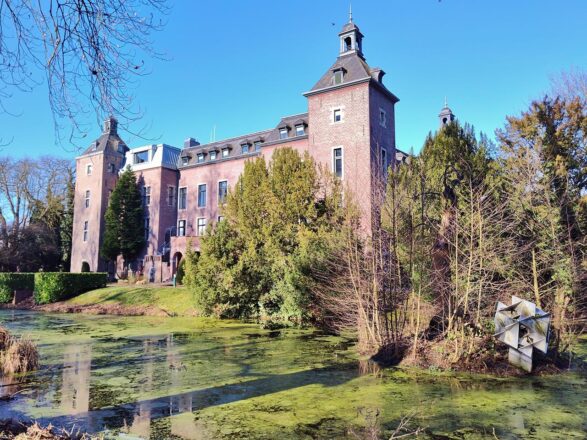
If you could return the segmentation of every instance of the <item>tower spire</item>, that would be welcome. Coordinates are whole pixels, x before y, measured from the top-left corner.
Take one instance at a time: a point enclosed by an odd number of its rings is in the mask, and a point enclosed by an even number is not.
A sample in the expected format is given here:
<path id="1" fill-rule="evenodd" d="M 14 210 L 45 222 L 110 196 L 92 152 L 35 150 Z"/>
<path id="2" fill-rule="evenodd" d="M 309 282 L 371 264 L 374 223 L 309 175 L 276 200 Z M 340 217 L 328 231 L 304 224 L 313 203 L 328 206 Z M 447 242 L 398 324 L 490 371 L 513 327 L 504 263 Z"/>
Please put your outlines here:
<path id="1" fill-rule="evenodd" d="M 352 2 L 349 2 L 349 23 L 352 23 L 353 22 L 352 13 Z"/>
<path id="2" fill-rule="evenodd" d="M 447 108 L 448 107 L 447 102 L 447 98 L 445 94 L 444 103 L 444 108 Z"/>

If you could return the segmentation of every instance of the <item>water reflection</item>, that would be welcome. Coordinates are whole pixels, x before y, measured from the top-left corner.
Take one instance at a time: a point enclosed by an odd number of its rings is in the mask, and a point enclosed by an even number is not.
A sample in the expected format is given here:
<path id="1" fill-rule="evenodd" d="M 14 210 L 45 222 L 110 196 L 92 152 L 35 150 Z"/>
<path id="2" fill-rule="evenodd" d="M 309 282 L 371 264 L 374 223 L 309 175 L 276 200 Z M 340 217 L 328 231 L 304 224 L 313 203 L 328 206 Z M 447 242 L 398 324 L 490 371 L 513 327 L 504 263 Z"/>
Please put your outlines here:
<path id="1" fill-rule="evenodd" d="M 464 427 L 491 434 L 494 427 L 499 438 L 523 438 L 536 427 L 536 438 L 558 438 L 550 434 L 559 425 L 578 433 L 587 421 L 585 378 L 562 378 L 554 384 L 546 380 L 488 380 L 463 376 L 453 377 L 381 369 L 373 362 L 357 362 L 343 339 L 305 332 L 283 332 L 273 337 L 251 326 L 244 331 L 219 324 L 209 329 L 182 328 L 178 333 L 166 327 L 178 321 L 170 320 L 148 326 L 149 319 L 94 318 L 28 314 L 14 317 L 10 324 L 21 333 L 33 333 L 39 339 L 43 369 L 29 378 L 25 389 L 9 402 L 0 402 L 0 417 L 35 418 L 42 422 L 70 428 L 73 424 L 93 432 L 108 430 L 112 433 L 122 432 L 134 438 L 183 438 L 188 439 L 233 438 L 214 430 L 238 433 L 233 437 L 294 438 L 336 438 L 348 432 L 349 423 L 363 423 L 367 411 L 376 411 L 383 430 L 394 426 L 408 410 L 420 409 L 422 424 L 440 432 L 451 433 Z M 6 394 L 18 391 L 18 385 L 5 378 L 0 392 Z M 556 413 L 550 420 L 543 416 Z M 143 326 L 132 332 L 133 326 Z"/>
<path id="2" fill-rule="evenodd" d="M 66 413 L 74 415 L 89 411 L 90 392 L 91 358 L 92 348 L 90 344 L 74 344 L 64 347 L 62 376 L 61 399 L 61 409 Z"/>

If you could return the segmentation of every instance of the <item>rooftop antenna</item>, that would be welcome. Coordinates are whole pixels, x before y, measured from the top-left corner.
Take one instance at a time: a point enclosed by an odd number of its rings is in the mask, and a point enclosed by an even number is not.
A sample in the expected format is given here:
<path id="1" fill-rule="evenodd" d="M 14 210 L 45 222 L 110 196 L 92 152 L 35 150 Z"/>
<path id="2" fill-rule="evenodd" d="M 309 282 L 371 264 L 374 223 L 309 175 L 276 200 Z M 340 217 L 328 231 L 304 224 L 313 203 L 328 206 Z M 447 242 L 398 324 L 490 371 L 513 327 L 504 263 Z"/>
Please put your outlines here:
<path id="1" fill-rule="evenodd" d="M 216 125 L 213 125 L 211 132 L 210 139 L 210 143 L 215 142 L 216 138 Z"/>
<path id="2" fill-rule="evenodd" d="M 352 2 L 349 2 L 349 23 L 352 23 L 353 22 L 352 13 Z"/>

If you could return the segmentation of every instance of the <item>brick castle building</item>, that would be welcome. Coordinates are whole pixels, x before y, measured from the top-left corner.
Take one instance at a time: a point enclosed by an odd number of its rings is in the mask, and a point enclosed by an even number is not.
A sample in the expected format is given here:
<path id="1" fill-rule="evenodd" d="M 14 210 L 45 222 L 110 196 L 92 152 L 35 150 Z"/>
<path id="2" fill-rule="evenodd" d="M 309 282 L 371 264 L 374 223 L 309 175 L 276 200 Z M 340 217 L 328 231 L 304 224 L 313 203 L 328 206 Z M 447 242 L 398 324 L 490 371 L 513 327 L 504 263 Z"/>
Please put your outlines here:
<path id="1" fill-rule="evenodd" d="M 395 105 L 399 99 L 383 84 L 384 70 L 368 66 L 363 51 L 363 35 L 351 17 L 339 34 L 339 53 L 335 61 L 310 90 L 304 94 L 308 103 L 308 112 L 281 118 L 273 128 L 203 145 L 189 137 L 181 149 L 164 144 L 143 146 L 130 149 L 118 135 L 116 119 L 110 118 L 105 122 L 102 135 L 77 159 L 77 172 L 71 271 L 115 271 L 99 255 L 104 229 L 104 217 L 110 194 L 122 169 L 130 165 L 142 189 L 145 209 L 144 222 L 147 242 L 139 263 L 150 280 L 158 282 L 171 279 L 190 239 L 196 250 L 207 226 L 221 220 L 221 206 L 230 186 L 235 184 L 247 160 L 262 155 L 268 162 L 276 148 L 290 147 L 301 152 L 307 151 L 318 162 L 330 168 L 356 196 L 363 213 L 362 226 L 370 231 L 378 218 L 378 190 L 385 181 L 387 168 L 403 153 L 396 151 L 395 136 Z M 452 120 L 452 113 L 445 107 L 440 120 Z"/>

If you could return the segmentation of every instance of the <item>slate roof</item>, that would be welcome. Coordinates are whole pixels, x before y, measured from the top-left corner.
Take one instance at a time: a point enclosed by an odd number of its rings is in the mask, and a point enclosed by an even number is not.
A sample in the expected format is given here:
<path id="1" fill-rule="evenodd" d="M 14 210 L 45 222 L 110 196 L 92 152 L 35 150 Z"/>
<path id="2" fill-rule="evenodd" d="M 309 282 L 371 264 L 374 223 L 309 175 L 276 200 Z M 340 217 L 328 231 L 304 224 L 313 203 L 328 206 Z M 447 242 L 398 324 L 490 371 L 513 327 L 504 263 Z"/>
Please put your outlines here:
<path id="1" fill-rule="evenodd" d="M 254 155 L 257 153 L 254 149 L 253 142 L 260 141 L 265 145 L 280 142 L 286 142 L 299 139 L 304 137 L 295 135 L 295 125 L 301 124 L 308 125 L 308 113 L 304 113 L 281 118 L 278 124 L 272 129 L 255 132 L 242 135 L 206 144 L 202 144 L 182 149 L 177 162 L 178 168 L 183 168 L 194 165 L 204 165 L 245 156 Z M 288 139 L 279 139 L 279 127 L 285 126 L 290 127 Z M 248 143 L 251 145 L 249 153 L 241 153 L 241 144 Z M 224 148 L 229 148 L 231 151 L 229 158 L 223 158 L 220 153 Z M 207 154 L 203 163 L 197 163 L 197 155 L 201 153 Z M 216 160 L 209 160 L 208 154 L 212 151 L 217 151 L 218 153 Z M 187 164 L 184 163 L 184 157 L 187 157 Z"/>
<path id="2" fill-rule="evenodd" d="M 352 22 L 347 22 L 343 27 L 339 35 L 345 33 L 352 31 L 356 31 L 359 33 L 360 33 L 360 29 L 358 27 L 355 23 L 351 21 Z"/>
<path id="3" fill-rule="evenodd" d="M 98 152 L 104 152 L 108 150 L 109 152 L 121 154 L 125 154 L 129 149 L 123 140 L 119 136 L 117 132 L 117 120 L 111 117 L 104 122 L 104 127 L 101 136 L 92 143 L 82 154 L 83 155 L 92 154 Z M 119 152 L 119 146 L 122 146 L 122 150 Z"/>
<path id="4" fill-rule="evenodd" d="M 380 68 L 371 68 L 361 56 L 356 52 L 340 55 L 335 62 L 312 88 L 309 92 L 304 93 L 305 97 L 320 91 L 344 87 L 346 85 L 362 81 L 370 81 L 391 97 L 396 102 L 400 100 L 384 86 L 382 82 L 382 78 L 384 73 Z M 334 84 L 334 71 L 341 68 L 345 70 L 342 83 L 338 84 Z"/>

